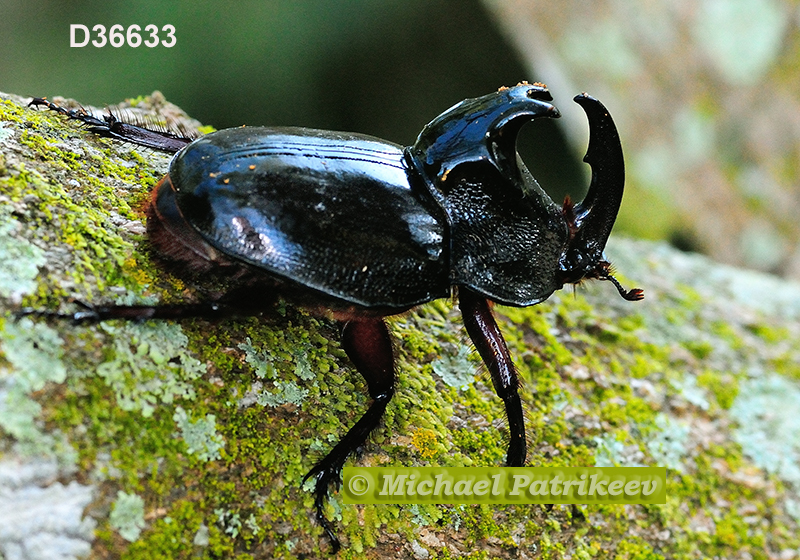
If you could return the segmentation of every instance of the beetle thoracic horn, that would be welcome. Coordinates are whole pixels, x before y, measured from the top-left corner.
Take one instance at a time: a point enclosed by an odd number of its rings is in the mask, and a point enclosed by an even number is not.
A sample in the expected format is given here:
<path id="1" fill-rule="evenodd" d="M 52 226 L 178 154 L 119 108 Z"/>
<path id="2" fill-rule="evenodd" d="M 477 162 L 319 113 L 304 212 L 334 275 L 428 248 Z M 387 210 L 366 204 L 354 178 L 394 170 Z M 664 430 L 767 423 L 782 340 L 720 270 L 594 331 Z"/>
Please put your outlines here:
<path id="1" fill-rule="evenodd" d="M 586 113 L 589 121 L 590 133 L 589 145 L 584 160 L 591 166 L 592 172 L 590 187 L 584 200 L 575 206 L 575 224 L 577 232 L 571 244 L 574 248 L 580 247 L 587 256 L 591 255 L 595 260 L 600 258 L 613 226 L 622 200 L 625 177 L 624 162 L 620 139 L 615 125 L 609 113 L 600 101 L 584 93 L 575 97 L 574 101 L 580 105 Z"/>

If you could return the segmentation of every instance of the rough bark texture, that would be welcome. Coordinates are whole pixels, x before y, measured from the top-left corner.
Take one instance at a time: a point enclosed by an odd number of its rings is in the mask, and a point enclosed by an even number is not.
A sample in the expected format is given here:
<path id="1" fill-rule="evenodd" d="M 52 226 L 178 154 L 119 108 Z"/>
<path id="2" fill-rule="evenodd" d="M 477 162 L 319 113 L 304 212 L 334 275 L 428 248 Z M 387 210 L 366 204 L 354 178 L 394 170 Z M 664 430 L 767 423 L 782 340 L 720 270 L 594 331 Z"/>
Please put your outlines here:
<path id="1" fill-rule="evenodd" d="M 25 109 L 26 99 L 0 94 L 0 432 L 0 554 L 9 559 L 104 557 L 141 558 L 309 558 L 325 556 L 327 547 L 311 517 L 312 496 L 299 481 L 367 407 L 366 387 L 340 349 L 335 325 L 281 305 L 273 316 L 256 319 L 82 326 L 9 315 L 21 307 L 73 310 L 72 298 L 85 302 L 196 300 L 201 292 L 160 269 L 149 257 L 140 208 L 147 192 L 166 170 L 169 158 L 92 137 L 54 113 Z M 800 547 L 800 327 L 800 286 L 767 276 L 733 269 L 659 245 L 612 238 L 609 254 L 627 283 L 647 290 L 643 303 L 624 302 L 609 283 L 590 284 L 529 309 L 496 309 L 522 377 L 531 465 L 656 465 L 668 467 L 668 503 L 657 506 L 405 506 L 345 506 L 335 494 L 329 511 L 345 544 L 341 558 L 795 558 Z M 355 465 L 501 465 L 505 452 L 503 407 L 469 347 L 452 303 L 440 300 L 389 322 L 396 339 L 399 388 L 384 421 Z M 159 95 L 138 101 L 148 111 L 168 109 Z"/>

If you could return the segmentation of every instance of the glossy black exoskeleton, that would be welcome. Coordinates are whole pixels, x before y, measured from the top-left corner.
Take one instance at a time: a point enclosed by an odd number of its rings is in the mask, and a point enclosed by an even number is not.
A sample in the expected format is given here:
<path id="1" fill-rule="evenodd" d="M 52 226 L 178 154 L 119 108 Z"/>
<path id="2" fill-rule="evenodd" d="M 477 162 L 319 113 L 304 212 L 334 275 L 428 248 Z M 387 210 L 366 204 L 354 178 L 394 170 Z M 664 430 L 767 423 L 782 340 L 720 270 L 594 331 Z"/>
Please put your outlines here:
<path id="1" fill-rule="evenodd" d="M 248 127 L 218 131 L 193 141 L 123 123 L 110 115 L 101 120 L 80 111 L 67 111 L 40 98 L 33 101 L 82 121 L 98 134 L 176 153 L 167 175 L 154 190 L 147 213 L 149 238 L 159 254 L 193 273 L 226 271 L 242 285 L 276 294 L 342 321 L 342 346 L 367 383 L 373 401 L 366 413 L 306 476 L 315 480 L 316 517 L 337 550 L 340 545 L 323 510 L 330 484 L 338 484 L 344 462 L 376 428 L 393 394 L 395 378 L 391 339 L 383 318 L 456 291 L 466 328 L 490 372 L 496 392 L 504 402 L 511 432 L 506 464 L 521 467 L 526 459 L 525 433 L 516 372 L 505 342 L 491 312 L 491 302 L 524 307 L 543 301 L 563 285 L 593 278 L 612 281 L 625 300 L 642 299 L 642 290 L 625 291 L 611 275 L 603 251 L 621 203 L 624 181 L 623 155 L 616 127 L 602 103 L 584 93 L 575 98 L 589 116 L 590 140 L 585 160 L 593 167 L 590 188 L 582 203 L 557 206 L 540 187 L 516 153 L 516 136 L 522 125 L 535 118 L 560 116 L 547 89 L 539 84 L 523 84 L 455 105 L 425 126 L 414 145 L 406 148 L 368 136 L 309 129 Z M 161 306 L 110 306 L 89 308 L 68 317 L 78 320 L 208 317 L 254 314 L 264 309 L 238 300 L 221 300 L 205 304 Z"/>

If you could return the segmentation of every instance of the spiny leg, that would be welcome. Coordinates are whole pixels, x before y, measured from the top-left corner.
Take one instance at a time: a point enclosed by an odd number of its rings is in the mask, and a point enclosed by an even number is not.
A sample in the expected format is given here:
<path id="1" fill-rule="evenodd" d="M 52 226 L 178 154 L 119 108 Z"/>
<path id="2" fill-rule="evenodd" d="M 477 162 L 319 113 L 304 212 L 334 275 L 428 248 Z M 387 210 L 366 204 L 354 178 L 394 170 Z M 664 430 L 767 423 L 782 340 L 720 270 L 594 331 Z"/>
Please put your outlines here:
<path id="1" fill-rule="evenodd" d="M 490 372 L 495 390 L 504 403 L 509 424 L 510 439 L 506 462 L 508 466 L 517 467 L 523 466 L 526 458 L 526 440 L 522 408 L 518 392 L 518 377 L 505 341 L 493 316 L 487 299 L 462 286 L 459 290 L 459 302 L 467 332 Z"/>
<path id="2" fill-rule="evenodd" d="M 369 435 L 378 425 L 393 395 L 395 381 L 394 362 L 390 335 L 382 318 L 360 319 L 345 323 L 342 330 L 342 347 L 367 382 L 369 393 L 373 401 L 367 411 L 328 454 L 304 477 L 304 482 L 310 478 L 316 480 L 314 486 L 316 518 L 330 540 L 333 554 L 339 550 L 340 543 L 333 530 L 332 525 L 324 515 L 324 506 L 327 499 L 329 486 L 333 484 L 338 486 L 341 482 L 341 471 L 348 456 L 356 451 L 366 440 Z"/>
<path id="3" fill-rule="evenodd" d="M 155 130 L 118 120 L 113 114 L 104 115 L 101 120 L 83 109 L 75 110 L 68 110 L 53 103 L 44 98 L 34 98 L 27 106 L 32 107 L 45 106 L 49 109 L 64 115 L 70 119 L 77 120 L 87 126 L 87 130 L 100 136 L 134 144 L 168 153 L 176 153 L 194 139 L 174 134 L 165 130 Z"/>

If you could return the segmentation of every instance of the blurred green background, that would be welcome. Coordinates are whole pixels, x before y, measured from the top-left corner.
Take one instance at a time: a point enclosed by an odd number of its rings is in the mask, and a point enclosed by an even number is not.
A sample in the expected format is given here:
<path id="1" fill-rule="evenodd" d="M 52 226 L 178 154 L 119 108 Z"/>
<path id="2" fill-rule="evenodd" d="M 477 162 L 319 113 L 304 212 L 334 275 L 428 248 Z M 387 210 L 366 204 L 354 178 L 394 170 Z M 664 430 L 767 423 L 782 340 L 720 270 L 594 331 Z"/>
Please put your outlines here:
<path id="1" fill-rule="evenodd" d="M 244 0 L 239 2 L 138 0 L 133 2 L 86 1 L 82 2 L 5 0 L 0 26 L 0 91 L 33 96 L 65 96 L 100 107 L 157 90 L 203 123 L 222 128 L 244 125 L 294 125 L 369 133 L 407 146 L 428 121 L 461 99 L 487 94 L 500 86 L 546 78 L 528 73 L 478 0 L 353 0 L 341 2 Z M 577 153 L 570 152 L 556 123 L 538 122 L 525 129 L 519 151 L 536 176 L 558 202 L 567 193 L 581 197 L 588 183 Z M 177 44 L 171 48 L 138 46 L 69 48 L 71 23 L 93 26 L 175 25 Z M 571 105 L 572 91 L 555 100 L 559 106 Z"/>

